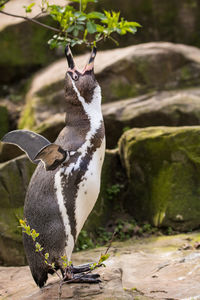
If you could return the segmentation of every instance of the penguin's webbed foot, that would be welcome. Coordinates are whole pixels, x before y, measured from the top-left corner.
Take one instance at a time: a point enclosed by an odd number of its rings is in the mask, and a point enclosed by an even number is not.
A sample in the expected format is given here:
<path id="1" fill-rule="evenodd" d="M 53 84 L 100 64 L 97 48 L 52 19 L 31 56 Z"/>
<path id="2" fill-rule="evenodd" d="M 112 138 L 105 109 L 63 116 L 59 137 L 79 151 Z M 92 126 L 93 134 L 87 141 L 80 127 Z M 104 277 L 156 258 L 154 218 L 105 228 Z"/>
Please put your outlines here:
<path id="1" fill-rule="evenodd" d="M 91 273 L 91 267 L 92 263 L 87 263 L 89 264 L 85 264 L 78 266 L 74 266 L 72 265 L 66 269 L 63 275 L 65 275 L 64 276 L 63 280 L 67 283 L 99 283 L 101 282 L 100 277 L 100 275 L 96 273 Z"/>
<path id="2" fill-rule="evenodd" d="M 75 266 L 71 265 L 71 272 L 74 274 L 87 272 L 91 270 L 91 265 L 94 263 L 87 263 L 89 264 L 84 264 L 77 266 Z"/>
<path id="3" fill-rule="evenodd" d="M 73 274 L 73 276 L 68 276 L 70 277 L 66 276 L 67 277 L 63 280 L 67 283 L 99 283 L 101 282 L 100 277 L 100 275 L 99 274 L 79 273 L 77 274 Z"/>
<path id="4" fill-rule="evenodd" d="M 96 273 L 97 274 L 93 273 L 95 274 L 90 274 L 78 273 L 80 274 L 75 274 L 73 280 L 74 283 L 99 283 L 101 282 L 100 277 L 100 275 Z"/>

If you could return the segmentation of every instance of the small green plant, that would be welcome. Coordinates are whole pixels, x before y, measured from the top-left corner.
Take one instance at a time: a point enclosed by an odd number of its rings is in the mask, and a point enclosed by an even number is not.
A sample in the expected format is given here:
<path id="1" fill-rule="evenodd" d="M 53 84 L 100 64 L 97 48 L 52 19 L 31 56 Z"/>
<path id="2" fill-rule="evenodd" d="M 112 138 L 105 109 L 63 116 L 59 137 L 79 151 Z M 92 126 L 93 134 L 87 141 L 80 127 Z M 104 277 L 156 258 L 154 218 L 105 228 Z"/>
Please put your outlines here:
<path id="1" fill-rule="evenodd" d="M 127 126 L 122 128 L 124 129 L 123 130 L 122 129 L 123 133 L 131 129 L 131 127 Z"/>
<path id="2" fill-rule="evenodd" d="M 112 235 L 113 233 L 108 231 L 104 228 L 103 227 L 99 227 L 97 231 L 96 246 L 100 246 L 104 245 L 109 242 L 109 241 L 112 237 Z"/>
<path id="3" fill-rule="evenodd" d="M 111 256 L 107 253 L 103 254 L 101 254 L 101 255 L 98 262 L 96 263 L 94 263 L 90 265 L 90 269 L 93 270 L 100 266 L 106 267 L 106 264 L 105 266 L 104 261 L 105 261 Z"/>
<path id="4" fill-rule="evenodd" d="M 46 252 L 45 254 L 44 249 L 38 242 L 35 242 L 39 235 L 39 233 L 37 233 L 35 229 L 31 229 L 29 225 L 27 225 L 26 221 L 21 219 L 20 218 L 19 222 L 23 232 L 24 233 L 31 237 L 35 245 L 35 251 L 39 253 L 44 259 L 44 262 L 52 269 L 58 274 L 56 270 L 55 269 L 55 264 L 48 261 L 49 257 L 49 253 Z"/>
<path id="5" fill-rule="evenodd" d="M 81 230 L 80 235 L 79 233 L 78 239 L 76 243 L 76 246 L 75 250 L 77 251 L 84 250 L 88 249 L 93 248 L 95 247 L 94 243 L 88 234 L 87 231 L 83 230 Z"/>
<path id="6" fill-rule="evenodd" d="M 68 283 L 74 282 L 74 278 L 71 278 L 70 268 L 72 265 L 72 261 L 68 261 L 67 256 L 65 255 L 61 256 L 62 266 L 64 270 L 64 274 L 65 274 L 63 278 L 61 276 L 57 271 L 55 265 L 55 263 L 50 261 L 50 257 L 49 253 L 45 251 L 44 247 L 39 243 L 35 240 L 39 237 L 39 233 L 37 233 L 35 229 L 33 229 L 27 224 L 26 220 L 19 219 L 20 227 L 21 227 L 24 234 L 26 234 L 31 237 L 35 247 L 35 251 L 40 255 L 41 255 L 44 260 L 45 264 L 47 264 L 49 268 L 53 270 L 57 275 L 58 276 L 60 281 L 59 286 L 59 298 L 57 299 L 61 299 L 62 295 L 62 288 L 63 284 Z M 97 263 L 95 263 L 91 264 L 90 269 L 86 274 L 90 273 L 93 270 L 103 266 L 105 267 L 104 261 L 105 261 L 109 258 L 109 254 L 107 253 L 110 247 L 111 243 L 111 241 L 105 253 L 101 255 Z M 68 277 L 69 272 L 70 276 Z"/>
<path id="7" fill-rule="evenodd" d="M 173 229 L 170 227 L 168 227 L 167 230 L 167 235 L 173 235 L 174 233 Z"/>
<path id="8" fill-rule="evenodd" d="M 67 43 L 72 46 L 84 44 L 88 46 L 96 46 L 96 44 L 103 40 L 110 39 L 118 45 L 118 42 L 113 38 L 113 34 L 125 35 L 128 33 L 134 34 L 137 32 L 137 28 L 142 26 L 139 23 L 125 20 L 123 17 L 120 17 L 120 12 L 109 11 L 105 10 L 103 12 L 95 11 L 88 11 L 88 4 L 91 3 L 98 2 L 98 0 L 71 0 L 70 3 L 64 6 L 49 4 L 49 0 L 41 0 L 41 10 L 40 14 L 32 18 L 28 18 L 27 14 L 31 13 L 34 6 L 35 6 L 35 2 L 30 3 L 28 6 L 23 6 L 25 10 L 26 16 L 20 16 L 15 14 L 11 14 L 2 10 L 4 7 L 10 0 L 0 0 L 0 13 L 27 20 L 35 23 L 56 32 L 48 42 L 52 49 L 61 45 L 65 47 Z M 40 16 L 47 13 L 52 17 L 52 19 L 58 23 L 58 28 L 56 28 L 40 22 L 36 17 Z"/>
<path id="9" fill-rule="evenodd" d="M 116 196 L 118 195 L 121 190 L 124 186 L 123 184 L 117 184 L 119 183 L 115 184 L 111 186 L 106 189 L 106 193 L 109 200 L 111 200 Z"/>

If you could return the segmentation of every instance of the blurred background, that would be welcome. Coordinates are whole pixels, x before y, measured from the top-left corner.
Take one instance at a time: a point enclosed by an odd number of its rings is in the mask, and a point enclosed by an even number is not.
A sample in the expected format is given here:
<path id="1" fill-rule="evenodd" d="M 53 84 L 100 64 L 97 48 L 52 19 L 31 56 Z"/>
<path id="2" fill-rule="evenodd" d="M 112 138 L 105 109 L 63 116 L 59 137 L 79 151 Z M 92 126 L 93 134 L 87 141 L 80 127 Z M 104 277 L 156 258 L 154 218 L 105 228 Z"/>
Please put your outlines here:
<path id="1" fill-rule="evenodd" d="M 142 26 L 136 34 L 117 38 L 119 47 L 109 41 L 99 45 L 95 68 L 96 77 L 102 89 L 103 101 L 102 107 L 106 129 L 107 149 L 102 175 L 102 183 L 101 192 L 96 205 L 80 235 L 76 248 L 78 250 L 104 244 L 110 239 L 114 230 L 118 239 L 123 240 L 134 235 L 150 234 L 161 231 L 167 234 L 198 229 L 200 225 L 200 62 L 200 2 L 196 0 L 170 0 L 166 1 L 154 0 L 100 0 L 97 4 L 92 4 L 91 9 L 103 11 L 102 9 L 119 11 L 127 20 L 139 22 Z M 53 34 L 49 30 L 23 20 L 0 14 L 0 138 L 8 131 L 25 128 L 38 132 L 53 142 L 64 125 L 64 78 L 67 66 L 62 49 L 50 50 L 47 42 Z M 18 148 L 0 143 L 0 265 L 24 265 L 25 261 L 21 236 L 21 231 L 18 227 L 18 218 L 23 218 L 23 207 L 26 189 L 35 167 Z M 3 10 L 17 14 L 24 14 L 23 5 L 27 5 L 33 1 L 11 0 Z M 82 67 L 88 59 L 89 50 L 76 46 L 73 50 L 78 66 Z M 50 25 L 54 25 L 51 17 L 45 16 L 41 20 Z M 40 1 L 34 1 L 38 4 L 33 9 L 32 15 L 37 15 Z M 50 3 L 63 4 L 67 2 L 59 0 Z"/>

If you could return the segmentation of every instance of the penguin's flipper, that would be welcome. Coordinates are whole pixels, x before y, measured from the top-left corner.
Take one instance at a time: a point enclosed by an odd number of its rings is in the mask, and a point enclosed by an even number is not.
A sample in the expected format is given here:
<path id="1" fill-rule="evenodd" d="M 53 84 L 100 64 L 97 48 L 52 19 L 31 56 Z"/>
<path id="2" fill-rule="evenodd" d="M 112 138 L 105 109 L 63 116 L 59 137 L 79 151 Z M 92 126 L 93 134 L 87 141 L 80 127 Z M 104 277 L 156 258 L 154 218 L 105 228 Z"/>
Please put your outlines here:
<path id="1" fill-rule="evenodd" d="M 2 142 L 7 143 L 13 144 L 17 146 L 24 151 L 32 162 L 37 164 L 40 160 L 44 163 L 46 170 L 53 170 L 57 168 L 60 164 L 66 160 L 67 155 L 67 151 L 65 151 L 59 146 L 55 144 L 51 144 L 47 139 L 40 135 L 31 131 L 25 130 L 15 130 L 6 134 L 1 140 Z"/>
<path id="2" fill-rule="evenodd" d="M 47 139 L 40 135 L 31 131 L 27 130 L 15 130 L 6 134 L 1 140 L 2 142 L 16 145 L 17 146 L 26 153 L 30 160 L 35 163 L 35 156 L 45 147 L 51 144 Z"/>
<path id="3" fill-rule="evenodd" d="M 34 159 L 37 161 L 37 160 L 41 160 L 44 164 L 47 171 L 56 169 L 56 168 L 66 160 L 68 156 L 69 155 L 67 151 L 63 150 L 59 145 L 54 144 L 50 144 L 44 148 L 36 155 Z"/>

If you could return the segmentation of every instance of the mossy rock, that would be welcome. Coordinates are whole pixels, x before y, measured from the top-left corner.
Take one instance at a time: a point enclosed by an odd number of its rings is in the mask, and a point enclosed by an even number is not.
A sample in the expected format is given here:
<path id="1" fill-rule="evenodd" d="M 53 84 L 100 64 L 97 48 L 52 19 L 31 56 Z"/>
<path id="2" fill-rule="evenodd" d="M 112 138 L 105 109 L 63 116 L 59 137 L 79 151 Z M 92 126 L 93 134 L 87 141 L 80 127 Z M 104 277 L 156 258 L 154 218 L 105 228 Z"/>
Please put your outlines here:
<path id="1" fill-rule="evenodd" d="M 127 129 L 134 128 L 143 128 L 151 126 L 183 126 L 200 125 L 200 88 L 190 88 L 180 90 L 160 92 L 148 94 L 130 99 L 123 100 L 105 104 L 102 107 L 106 132 L 107 142 L 107 148 L 111 149 L 115 147 L 120 137 Z"/>
<path id="2" fill-rule="evenodd" d="M 151 127 L 143 129 L 132 129 L 124 133 L 119 142 L 120 154 L 123 165 L 125 166 L 129 182 L 129 190 L 125 205 L 126 207 L 136 220 L 149 222 L 153 225 L 158 227 L 169 226 L 176 230 L 188 231 L 200 227 L 200 146 L 200 127 L 191 127 Z"/>
<path id="3" fill-rule="evenodd" d="M 18 228 L 19 224 L 18 219 L 23 217 L 23 208 L 26 190 L 30 179 L 34 171 L 35 167 L 24 155 L 18 158 L 5 163 L 0 164 L 0 203 L 1 207 L 0 214 L 0 229 L 1 233 L 0 240 L 0 260 L 2 264 L 9 265 L 21 265 L 25 264 L 25 259 L 21 235 L 21 229 Z"/>
<path id="4" fill-rule="evenodd" d="M 163 90 L 172 90 L 185 87 L 198 86 L 200 83 L 200 64 L 198 58 L 200 55 L 200 50 L 196 48 L 188 46 L 169 43 L 150 43 L 148 44 L 142 44 L 125 48 L 99 52 L 95 64 L 95 75 L 102 89 L 102 102 L 106 103 L 137 96 L 143 94 Z M 46 68 L 34 77 L 26 97 L 26 104 L 24 109 L 21 114 L 19 125 L 20 129 L 27 128 L 25 129 L 36 130 L 41 123 L 46 123 L 52 116 L 63 113 L 65 109 L 64 86 L 64 80 L 67 67 L 66 59 L 62 59 Z M 77 66 L 81 68 L 88 59 L 89 54 L 76 57 Z"/>
<path id="5" fill-rule="evenodd" d="M 0 60 L 0 78 L 1 82 L 5 84 L 11 81 L 18 81 L 19 79 L 28 75 L 30 76 L 30 73 L 48 64 L 54 60 L 58 57 L 55 52 L 50 50 L 47 42 L 51 37 L 52 33 L 44 28 L 30 22 L 23 22 L 8 26 L 1 31 L 0 32 L 1 53 Z M 49 25 L 55 25 L 55 22 L 49 17 L 44 17 L 39 20 Z"/>
<path id="6" fill-rule="evenodd" d="M 12 144 L 9 144 L 0 142 L 0 163 L 6 162 L 19 156 L 24 154 L 24 152 L 18 147 Z"/>
<path id="7" fill-rule="evenodd" d="M 0 139 L 8 132 L 9 128 L 8 113 L 8 111 L 6 107 L 1 105 L 0 106 Z"/>

